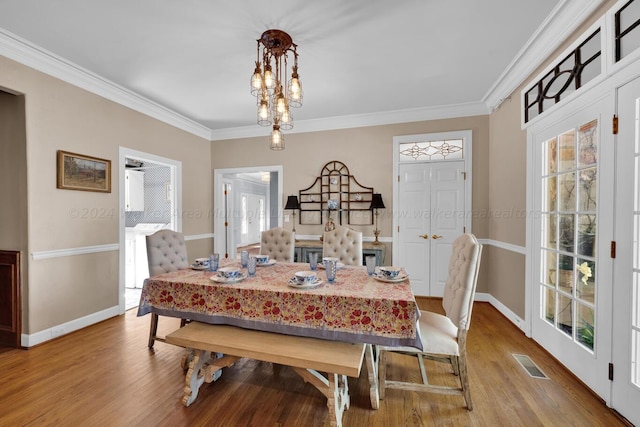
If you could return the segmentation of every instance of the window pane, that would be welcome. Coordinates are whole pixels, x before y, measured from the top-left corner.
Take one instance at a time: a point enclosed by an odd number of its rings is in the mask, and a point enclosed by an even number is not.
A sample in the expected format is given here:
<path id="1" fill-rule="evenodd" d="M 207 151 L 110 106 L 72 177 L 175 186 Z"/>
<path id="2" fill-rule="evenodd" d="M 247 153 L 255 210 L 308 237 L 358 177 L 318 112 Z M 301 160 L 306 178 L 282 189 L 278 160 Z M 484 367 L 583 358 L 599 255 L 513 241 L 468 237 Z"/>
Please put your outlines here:
<path id="1" fill-rule="evenodd" d="M 594 347 L 594 314 L 593 309 L 584 305 L 577 303 L 577 323 L 576 340 L 584 345 L 592 351 Z"/>
<path id="2" fill-rule="evenodd" d="M 557 180 L 555 176 L 549 178 L 545 178 L 542 180 L 543 184 L 543 190 L 546 196 L 543 200 L 543 207 L 542 207 L 544 211 L 553 211 L 557 210 L 557 193 L 556 184 Z"/>
<path id="3" fill-rule="evenodd" d="M 557 140 L 554 138 L 544 142 L 543 146 L 544 154 L 543 158 L 547 159 L 546 160 L 544 167 L 543 175 L 553 174 L 557 172 Z"/>
<path id="4" fill-rule="evenodd" d="M 543 234 L 542 247 L 552 249 L 557 249 L 557 242 L 556 238 L 557 232 L 557 218 L 556 214 L 543 214 L 542 217 Z"/>
<path id="5" fill-rule="evenodd" d="M 574 169 L 575 167 L 575 150 L 574 129 L 564 134 L 560 135 L 559 140 L 559 164 L 558 171 L 561 172 Z"/>
<path id="6" fill-rule="evenodd" d="M 595 295 L 594 288 L 595 266 L 595 262 L 582 259 L 579 259 L 576 268 L 578 274 L 577 289 L 577 296 L 582 300 L 593 304 Z"/>
<path id="7" fill-rule="evenodd" d="M 573 328 L 572 307 L 572 299 L 562 294 L 558 293 L 557 296 L 558 300 L 557 315 L 557 327 L 568 335 L 572 335 Z"/>
<path id="8" fill-rule="evenodd" d="M 579 172 L 579 186 L 580 186 L 578 210 L 587 212 L 592 211 L 596 211 L 597 176 L 597 170 L 594 166 L 593 168 L 584 169 Z"/>
<path id="9" fill-rule="evenodd" d="M 574 228 L 574 215 L 570 214 L 569 215 L 565 214 L 566 215 L 559 215 L 559 231 L 558 238 L 559 250 L 568 252 L 572 253 L 574 250 Z"/>
<path id="10" fill-rule="evenodd" d="M 547 251 L 543 251 L 543 265 L 542 276 L 541 281 L 546 284 L 554 287 L 557 282 L 556 274 L 556 263 L 557 257 L 555 252 Z"/>
<path id="11" fill-rule="evenodd" d="M 577 252 L 581 255 L 592 257 L 595 257 L 596 253 L 596 215 L 578 215 L 578 248 Z"/>
<path id="12" fill-rule="evenodd" d="M 552 289 L 548 288 L 544 288 L 543 298 L 544 316 L 546 320 L 555 325 L 556 312 L 555 303 L 556 297 L 556 293 Z"/>
<path id="13" fill-rule="evenodd" d="M 400 161 L 423 161 L 463 159 L 463 139 L 456 139 L 454 140 L 446 140 L 402 143 L 399 145 L 400 155 Z"/>
<path id="14" fill-rule="evenodd" d="M 576 211 L 576 192 L 575 173 L 569 173 L 563 174 L 558 176 L 559 182 L 558 188 L 559 194 L 559 203 L 558 210 L 562 212 L 572 212 Z"/>

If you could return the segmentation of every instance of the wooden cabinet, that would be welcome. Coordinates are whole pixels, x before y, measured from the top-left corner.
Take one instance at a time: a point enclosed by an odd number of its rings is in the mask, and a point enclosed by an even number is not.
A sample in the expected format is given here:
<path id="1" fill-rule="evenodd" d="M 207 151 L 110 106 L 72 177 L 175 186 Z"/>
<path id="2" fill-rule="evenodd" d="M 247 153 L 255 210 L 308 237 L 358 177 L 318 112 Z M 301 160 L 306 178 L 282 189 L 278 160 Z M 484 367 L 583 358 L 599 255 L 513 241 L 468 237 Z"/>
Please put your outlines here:
<path id="1" fill-rule="evenodd" d="M 125 211 L 144 211 L 144 172 L 132 170 L 125 170 Z"/>
<path id="2" fill-rule="evenodd" d="M 20 274 L 20 252 L 16 251 L 0 251 L 0 346 L 10 346 L 16 348 L 21 347 L 21 320 L 22 316 L 21 309 Z"/>
<path id="3" fill-rule="evenodd" d="M 296 240 L 295 255 L 295 262 L 308 262 L 308 253 L 318 253 L 318 260 L 320 261 L 322 257 L 323 247 L 323 243 L 318 240 Z M 385 256 L 385 245 L 376 245 L 371 242 L 363 242 L 363 265 L 365 265 L 365 257 L 369 255 L 374 255 L 376 258 L 376 265 L 380 266 L 383 265 Z"/>

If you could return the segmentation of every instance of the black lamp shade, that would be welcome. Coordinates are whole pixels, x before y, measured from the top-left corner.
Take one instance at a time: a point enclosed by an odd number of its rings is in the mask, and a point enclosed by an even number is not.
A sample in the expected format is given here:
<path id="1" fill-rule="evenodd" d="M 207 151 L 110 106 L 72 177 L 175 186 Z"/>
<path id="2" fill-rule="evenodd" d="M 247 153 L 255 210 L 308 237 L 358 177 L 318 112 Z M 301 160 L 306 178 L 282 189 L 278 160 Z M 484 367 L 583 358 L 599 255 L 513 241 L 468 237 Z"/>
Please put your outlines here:
<path id="1" fill-rule="evenodd" d="M 385 206 L 383 202 L 382 197 L 380 193 L 375 193 L 373 194 L 372 195 L 372 200 L 371 204 L 370 209 L 383 209 L 386 207 Z"/>
<path id="2" fill-rule="evenodd" d="M 288 196 L 285 208 L 287 210 L 295 210 L 300 209 L 300 205 L 297 196 L 293 195 L 292 196 Z"/>

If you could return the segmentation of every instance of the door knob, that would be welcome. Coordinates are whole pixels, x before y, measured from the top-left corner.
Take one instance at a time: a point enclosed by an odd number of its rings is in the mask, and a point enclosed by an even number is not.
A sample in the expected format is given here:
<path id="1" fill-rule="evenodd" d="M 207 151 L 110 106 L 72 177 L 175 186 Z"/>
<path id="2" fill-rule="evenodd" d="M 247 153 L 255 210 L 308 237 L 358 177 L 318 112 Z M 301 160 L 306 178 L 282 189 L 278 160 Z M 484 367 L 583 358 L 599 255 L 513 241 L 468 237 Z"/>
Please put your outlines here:
<path id="1" fill-rule="evenodd" d="M 443 236 L 435 235 L 436 234 L 432 235 L 433 240 L 434 239 L 438 239 L 443 238 Z"/>
<path id="2" fill-rule="evenodd" d="M 424 239 L 428 239 L 429 235 L 428 237 L 428 234 L 425 234 L 417 236 L 420 237 Z"/>

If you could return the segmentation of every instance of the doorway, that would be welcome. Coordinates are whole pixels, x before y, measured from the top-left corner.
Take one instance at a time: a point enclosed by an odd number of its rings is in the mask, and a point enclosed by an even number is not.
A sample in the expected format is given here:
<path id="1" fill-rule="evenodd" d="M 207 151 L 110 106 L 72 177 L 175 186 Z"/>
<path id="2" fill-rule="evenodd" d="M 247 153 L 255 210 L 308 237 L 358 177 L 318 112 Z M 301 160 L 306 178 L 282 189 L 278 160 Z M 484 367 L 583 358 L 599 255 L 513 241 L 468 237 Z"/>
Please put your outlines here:
<path id="1" fill-rule="evenodd" d="M 181 162 L 138 151 L 120 147 L 119 177 L 120 187 L 120 270 L 119 307 L 121 313 L 138 305 L 143 281 L 149 276 L 146 255 L 146 236 L 162 229 L 181 231 L 182 226 L 180 217 L 177 213 L 181 211 Z"/>
<path id="2" fill-rule="evenodd" d="M 528 144 L 533 161 L 531 169 L 529 193 L 531 197 L 533 212 L 540 213 L 530 218 L 531 248 L 531 319 L 531 336 L 605 401 L 610 402 L 609 364 L 611 360 L 611 295 L 612 261 L 608 247 L 612 236 L 613 214 L 616 201 L 614 194 L 614 154 L 612 136 L 610 132 L 611 98 L 593 93 L 585 95 L 580 107 L 568 104 L 531 128 Z"/>
<path id="3" fill-rule="evenodd" d="M 215 236 L 214 247 L 216 252 L 225 257 L 235 258 L 240 246 L 259 244 L 259 232 L 265 229 L 282 226 L 281 208 L 283 197 L 283 179 L 282 166 L 260 166 L 256 167 L 221 169 L 214 170 L 214 226 Z"/>
<path id="4" fill-rule="evenodd" d="M 394 206 L 398 206 L 397 215 L 394 215 L 393 240 L 398 243 L 393 246 L 394 264 L 403 265 L 411 277 L 411 285 L 415 295 L 442 297 L 453 240 L 465 232 L 470 232 L 471 182 L 471 130 L 436 134 L 414 135 L 394 138 L 394 174 L 398 177 L 394 185 Z"/>
<path id="5" fill-rule="evenodd" d="M 640 401 L 640 181 L 640 88 L 640 77 L 618 89 L 617 109 L 620 125 L 616 143 L 616 206 L 614 238 L 617 245 L 613 276 L 614 289 L 613 294 L 613 341 L 612 356 L 613 378 L 611 402 L 613 407 L 635 425 L 640 425 L 640 413 L 637 408 Z"/>

